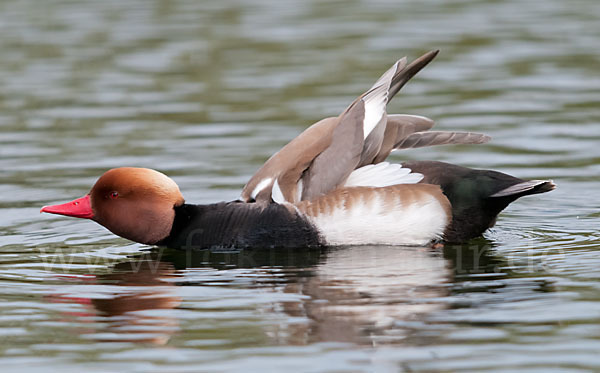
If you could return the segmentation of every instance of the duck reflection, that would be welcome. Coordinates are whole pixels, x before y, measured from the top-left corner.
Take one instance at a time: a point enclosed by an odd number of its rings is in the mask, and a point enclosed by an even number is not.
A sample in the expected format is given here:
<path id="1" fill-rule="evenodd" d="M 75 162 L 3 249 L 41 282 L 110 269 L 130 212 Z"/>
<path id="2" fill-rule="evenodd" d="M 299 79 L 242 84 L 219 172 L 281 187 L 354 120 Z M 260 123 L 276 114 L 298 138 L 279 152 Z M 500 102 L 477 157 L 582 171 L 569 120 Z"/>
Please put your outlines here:
<path id="1" fill-rule="evenodd" d="M 334 250 L 329 252 L 325 260 L 315 268 L 314 276 L 302 278 L 294 284 L 290 284 L 286 291 L 299 292 L 310 297 L 301 304 L 287 306 L 286 310 L 290 315 L 307 317 L 311 322 L 297 327 L 293 334 L 296 343 L 311 342 L 326 342 L 330 341 L 360 343 L 395 343 L 406 337 L 406 331 L 403 326 L 412 321 L 418 320 L 428 313 L 444 308 L 444 303 L 436 302 L 436 298 L 445 296 L 447 291 L 444 285 L 450 276 L 450 268 L 442 257 L 428 248 L 378 247 L 360 246 Z"/>
<path id="2" fill-rule="evenodd" d="M 179 269 L 209 267 L 225 271 L 243 268 L 253 268 L 261 272 L 261 280 L 252 283 L 251 288 L 300 295 L 273 305 L 266 311 L 281 314 L 289 320 L 306 320 L 306 322 L 281 322 L 267 332 L 278 344 L 307 344 L 319 342 L 344 342 L 369 345 L 376 344 L 419 343 L 430 338 L 424 326 L 431 314 L 456 306 L 451 298 L 456 292 L 455 285 L 463 281 L 470 282 L 505 276 L 499 269 L 504 266 L 503 259 L 493 256 L 490 241 L 480 240 L 467 245 L 458 245 L 434 248 L 428 247 L 356 246 L 315 250 L 296 250 L 290 251 L 271 249 L 234 252 L 184 252 L 173 251 L 162 257 Z M 255 278 L 257 272 L 248 272 L 248 279 Z M 271 275 L 274 280 L 265 282 L 263 277 Z"/>
<path id="3" fill-rule="evenodd" d="M 122 291 L 116 292 L 111 297 L 91 299 L 91 304 L 106 325 L 105 332 L 96 334 L 95 338 L 104 341 L 126 341 L 164 344 L 169 341 L 170 336 L 178 330 L 178 320 L 169 312 L 160 312 L 160 310 L 168 310 L 173 309 L 181 303 L 181 299 L 175 294 L 173 282 L 164 281 L 170 277 L 174 277 L 175 271 L 171 263 L 143 258 L 133 261 L 121 263 L 114 266 L 111 272 L 97 277 L 99 284 L 112 284 L 124 287 Z"/>
<path id="4" fill-rule="evenodd" d="M 445 306 L 438 299 L 447 295 L 447 283 L 452 276 L 452 270 L 448 260 L 444 259 L 441 251 L 423 247 L 355 246 L 322 250 L 285 251 L 277 250 L 257 250 L 237 252 L 172 252 L 162 258 L 171 262 L 179 269 L 187 268 L 210 267 L 225 270 L 236 268 L 259 268 L 264 276 L 271 271 L 274 282 L 259 281 L 262 289 L 301 295 L 293 301 L 286 301 L 271 307 L 270 312 L 281 313 L 293 320 L 307 320 L 307 322 L 283 322 L 273 330 L 269 329 L 269 335 L 279 343 L 292 344 L 307 344 L 316 342 L 393 343 L 405 337 L 405 325 Z M 250 276 L 257 276 L 254 271 Z"/>
<path id="5" fill-rule="evenodd" d="M 86 302 L 104 327 L 92 333 L 92 338 L 102 341 L 125 341 L 164 344 L 179 330 L 179 321 L 173 309 L 181 305 L 180 294 L 194 294 L 188 286 L 185 293 L 176 285 L 193 286 L 221 286 L 261 293 L 264 300 L 264 292 L 274 292 L 273 302 L 259 303 L 257 313 L 270 315 L 265 320 L 273 320 L 258 329 L 275 343 L 297 345 L 321 342 L 342 342 L 367 345 L 380 344 L 416 343 L 423 338 L 424 324 L 430 314 L 446 309 L 455 284 L 463 278 L 473 281 L 473 277 L 463 275 L 478 271 L 496 273 L 499 261 L 490 255 L 485 245 L 478 244 L 475 251 L 472 246 L 452 246 L 444 248 L 414 247 L 357 246 L 325 249 L 285 250 L 270 249 L 242 251 L 202 251 L 198 252 L 157 249 L 113 266 L 110 273 L 94 276 L 94 285 L 106 285 L 100 296 L 90 297 Z M 213 285 L 215 279 L 197 270 L 202 268 L 220 272 L 219 285 Z M 227 278 L 236 279 L 244 276 L 244 281 L 227 282 Z M 274 293 L 286 293 L 293 296 L 279 297 Z M 204 299 L 201 292 L 197 292 L 199 299 Z M 253 269 L 246 272 L 239 269 Z"/>
<path id="6" fill-rule="evenodd" d="M 81 285 L 77 287 L 77 294 L 46 295 L 46 300 L 53 302 L 70 303 L 80 303 L 84 308 L 81 312 L 64 314 L 63 317 L 75 317 L 86 323 L 92 320 L 99 322 L 100 328 L 87 328 L 77 330 L 88 338 L 104 342 L 136 342 L 156 344 L 165 344 L 178 329 L 178 320 L 168 311 L 178 306 L 182 300 L 176 295 L 174 283 L 166 280 L 177 275 L 172 263 L 152 259 L 144 255 L 133 260 L 121 263 L 111 267 L 109 273 L 70 278 L 69 282 L 82 281 Z M 92 293 L 84 297 L 79 293 Z"/>

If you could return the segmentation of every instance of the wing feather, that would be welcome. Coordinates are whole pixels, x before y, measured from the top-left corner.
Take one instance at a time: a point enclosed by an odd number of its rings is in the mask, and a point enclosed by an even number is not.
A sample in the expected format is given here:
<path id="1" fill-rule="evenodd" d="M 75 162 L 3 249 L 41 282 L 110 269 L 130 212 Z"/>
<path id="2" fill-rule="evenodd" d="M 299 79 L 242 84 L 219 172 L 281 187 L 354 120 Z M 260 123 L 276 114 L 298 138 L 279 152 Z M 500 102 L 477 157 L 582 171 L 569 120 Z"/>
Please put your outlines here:
<path id="1" fill-rule="evenodd" d="M 302 177 L 303 187 L 302 196 L 302 200 L 308 200 L 325 194 L 344 182 L 349 175 L 357 166 L 362 152 L 364 140 L 363 136 L 364 102 L 359 100 L 344 112 L 340 118 L 340 121 L 333 131 L 332 140 L 329 146 L 322 152 L 318 155 L 304 173 Z"/>
<path id="2" fill-rule="evenodd" d="M 386 105 L 410 79 L 424 67 L 437 55 L 438 51 L 431 51 L 407 65 L 406 57 L 399 60 L 378 79 L 372 88 L 359 97 L 339 116 L 322 120 L 309 128 L 270 158 L 243 188 L 241 200 L 249 202 L 275 199 L 293 202 L 308 200 L 323 195 L 344 184 L 354 170 L 370 163 L 378 163 L 384 159 L 394 147 L 399 148 L 427 146 L 445 143 L 476 143 L 473 137 L 450 136 L 439 133 L 432 135 L 419 135 L 433 126 L 433 121 L 424 117 L 405 115 L 386 115 Z"/>
<path id="3" fill-rule="evenodd" d="M 346 181 L 343 186 L 348 187 L 364 186 L 373 187 L 383 187 L 400 184 L 412 184 L 417 183 L 423 179 L 423 174 L 412 173 L 410 169 L 402 167 L 400 164 L 394 164 L 386 162 L 381 162 L 383 163 L 374 164 L 361 167 L 352 172 Z"/>
<path id="4" fill-rule="evenodd" d="M 487 142 L 492 138 L 484 134 L 469 132 L 435 131 L 430 131 L 428 132 L 417 132 L 410 135 L 399 141 L 394 147 L 395 150 L 400 149 L 415 148 L 440 145 L 455 144 L 482 144 Z"/>
<path id="5" fill-rule="evenodd" d="M 428 118 L 422 116 L 403 114 L 394 114 L 390 115 L 387 115 L 387 121 L 383 140 L 378 153 L 372 163 L 379 163 L 385 161 L 394 148 L 394 145 L 413 133 L 416 132 L 426 131 L 433 127 L 434 121 Z"/>

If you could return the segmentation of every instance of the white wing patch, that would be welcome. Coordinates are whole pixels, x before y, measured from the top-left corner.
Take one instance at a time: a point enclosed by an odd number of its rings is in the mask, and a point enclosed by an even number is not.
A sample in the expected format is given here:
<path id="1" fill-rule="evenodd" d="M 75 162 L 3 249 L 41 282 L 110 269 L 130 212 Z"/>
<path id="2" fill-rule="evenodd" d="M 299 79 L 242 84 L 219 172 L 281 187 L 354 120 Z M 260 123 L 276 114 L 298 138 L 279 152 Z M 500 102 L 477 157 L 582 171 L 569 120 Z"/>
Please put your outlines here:
<path id="1" fill-rule="evenodd" d="M 261 180 L 254 189 L 251 194 L 251 198 L 254 199 L 256 199 L 257 195 L 265 188 L 269 186 L 273 179 L 271 178 L 268 178 Z"/>
<path id="2" fill-rule="evenodd" d="M 387 162 L 383 162 L 373 165 L 368 165 L 360 168 L 353 171 L 345 182 L 344 187 L 355 187 L 360 186 L 379 187 L 383 187 L 400 184 L 413 184 L 417 183 L 423 179 L 423 175 L 419 173 L 411 173 L 411 169 L 402 167 L 400 164 L 394 164 Z"/>
<path id="3" fill-rule="evenodd" d="M 278 180 L 276 179 L 273 185 L 272 190 L 272 198 L 275 203 L 282 204 L 286 202 L 280 187 L 278 183 Z"/>
<path id="4" fill-rule="evenodd" d="M 406 65 L 406 57 L 397 62 L 381 76 L 362 99 L 364 106 L 363 133 L 365 140 L 368 136 L 381 121 L 385 113 L 388 100 L 388 95 L 391 83 L 393 78 L 399 70 L 403 69 Z"/>
<path id="5" fill-rule="evenodd" d="M 302 199 L 303 185 L 303 181 L 301 177 L 297 183 L 295 201 L 301 201 Z"/>
<path id="6" fill-rule="evenodd" d="M 381 120 L 386 110 L 387 100 L 388 96 L 389 82 L 388 84 L 380 86 L 371 91 L 362 99 L 364 103 L 364 107 L 363 132 L 364 138 L 365 140 Z"/>

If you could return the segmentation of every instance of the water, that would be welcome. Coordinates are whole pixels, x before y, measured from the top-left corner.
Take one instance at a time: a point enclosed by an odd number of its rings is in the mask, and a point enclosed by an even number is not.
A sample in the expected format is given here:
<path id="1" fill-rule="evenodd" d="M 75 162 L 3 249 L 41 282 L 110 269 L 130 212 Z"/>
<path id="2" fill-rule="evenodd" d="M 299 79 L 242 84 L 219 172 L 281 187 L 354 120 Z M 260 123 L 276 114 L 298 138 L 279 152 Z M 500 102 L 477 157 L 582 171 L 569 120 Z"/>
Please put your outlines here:
<path id="1" fill-rule="evenodd" d="M 80 2 L 49 0 L 0 3 L 0 297 L 0 363 L 5 371 L 337 371 L 531 371 L 600 371 L 600 239 L 598 231 L 600 136 L 600 3 L 594 0 L 558 1 L 361 1 L 324 3 L 316 1 L 122 1 Z M 274 152 L 314 121 L 338 113 L 401 56 L 412 58 L 437 47 L 443 51 L 390 105 L 390 111 L 420 114 L 435 118 L 438 129 L 481 131 L 493 136 L 493 142 L 484 146 L 430 148 L 395 155 L 393 159 L 433 159 L 506 172 L 525 178 L 552 178 L 558 185 L 556 192 L 524 198 L 510 206 L 484 238 L 442 249 L 387 247 L 354 247 L 286 252 L 263 250 L 238 253 L 188 253 L 152 248 L 117 238 L 95 223 L 37 213 L 42 205 L 70 200 L 85 194 L 98 176 L 108 168 L 127 165 L 156 168 L 175 178 L 188 202 L 203 203 L 234 199 L 253 172 Z"/>

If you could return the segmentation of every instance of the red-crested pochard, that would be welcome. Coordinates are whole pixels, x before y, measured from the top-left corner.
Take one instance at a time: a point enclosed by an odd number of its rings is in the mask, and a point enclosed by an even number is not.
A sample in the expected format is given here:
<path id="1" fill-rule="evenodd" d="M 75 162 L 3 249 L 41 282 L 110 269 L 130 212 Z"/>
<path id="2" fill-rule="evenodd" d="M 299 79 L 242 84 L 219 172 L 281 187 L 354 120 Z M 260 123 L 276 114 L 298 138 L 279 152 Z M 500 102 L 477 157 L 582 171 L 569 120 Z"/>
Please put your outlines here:
<path id="1" fill-rule="evenodd" d="M 119 236 L 141 243 L 163 245 L 177 248 L 252 247 L 297 247 L 353 244 L 425 245 L 435 241 L 462 242 L 480 235 L 495 223 L 497 215 L 510 203 L 522 196 L 550 191 L 556 187 L 551 181 L 537 180 L 527 181 L 494 171 L 471 169 L 446 163 L 430 161 L 412 161 L 401 164 L 383 162 L 393 150 L 448 144 L 480 144 L 489 141 L 489 136 L 468 132 L 429 131 L 434 121 L 424 117 L 411 115 L 387 115 L 386 106 L 403 85 L 434 58 L 438 52 L 433 50 L 408 65 L 405 58 L 398 61 L 367 91 L 350 104 L 339 116 L 324 119 L 314 124 L 272 156 L 256 173 L 244 187 L 239 200 L 207 205 L 186 204 L 175 182 L 160 172 L 149 169 L 128 167 L 112 169 L 103 174 L 87 195 L 68 203 L 44 207 L 40 211 L 94 220 Z"/>

